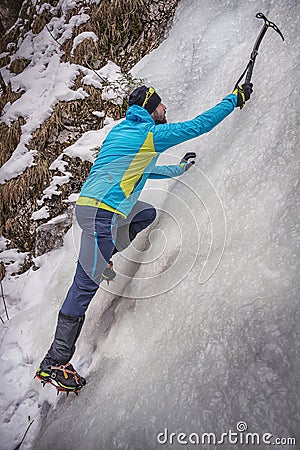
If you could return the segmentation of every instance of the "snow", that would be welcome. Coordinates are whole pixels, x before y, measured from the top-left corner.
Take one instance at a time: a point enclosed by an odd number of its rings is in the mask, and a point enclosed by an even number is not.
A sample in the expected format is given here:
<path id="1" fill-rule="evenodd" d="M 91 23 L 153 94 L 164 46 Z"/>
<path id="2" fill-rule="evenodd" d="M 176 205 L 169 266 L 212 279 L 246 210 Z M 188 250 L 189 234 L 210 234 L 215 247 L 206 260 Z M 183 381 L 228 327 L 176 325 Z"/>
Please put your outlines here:
<path id="1" fill-rule="evenodd" d="M 101 145 L 108 133 L 119 121 L 114 121 L 111 117 L 102 129 L 89 131 L 84 133 L 82 137 L 78 139 L 75 143 L 65 149 L 63 153 L 73 158 L 79 157 L 83 161 L 88 161 L 93 162 L 98 152 Z"/>
<path id="2" fill-rule="evenodd" d="M 68 198 L 65 200 L 63 201 L 66 203 L 75 203 L 77 200 L 79 196 L 79 193 L 74 193 L 70 194 Z"/>
<path id="3" fill-rule="evenodd" d="M 49 3 L 45 3 L 41 5 L 36 5 L 36 11 L 38 15 L 39 13 L 39 15 L 45 12 L 46 11 L 51 9 L 51 5 Z"/>
<path id="4" fill-rule="evenodd" d="M 16 44 L 14 42 L 9 42 L 11 43 L 8 43 L 6 48 L 8 49 L 6 50 L 10 50 L 9 51 L 14 48 Z"/>
<path id="5" fill-rule="evenodd" d="M 114 94 L 110 97 L 113 99 L 120 95 L 123 100 L 124 96 L 124 90 L 121 89 L 128 84 L 124 78 L 124 76 L 121 71 L 120 67 L 112 61 L 109 60 L 101 69 L 97 70 L 89 70 L 86 68 L 82 68 L 82 71 L 85 75 L 82 80 L 84 84 L 89 86 L 93 86 L 98 89 L 103 89 L 103 82 L 113 87 Z M 107 96 L 107 91 L 104 90 L 104 96 L 102 95 L 103 100 L 107 100 L 111 98 Z M 121 86 L 122 83 L 125 86 Z"/>
<path id="6" fill-rule="evenodd" d="M 61 195 L 61 192 L 57 190 L 57 188 L 69 182 L 71 175 L 72 177 L 71 173 L 67 173 L 66 175 L 60 176 L 54 176 L 52 179 L 50 186 L 46 188 L 43 192 L 42 202 L 45 199 L 50 199 L 54 195 Z"/>
<path id="7" fill-rule="evenodd" d="M 39 268 L 38 272 L 30 271 L 20 276 L 5 279 L 3 286 L 4 292 L 8 305 L 8 311 L 11 318 L 2 329 L 1 354 L 1 370 L 5 375 L 2 380 L 1 387 L 1 449 L 15 448 L 20 441 L 27 427 L 29 414 L 34 421 L 28 436 L 36 431 L 42 423 L 39 417 L 49 401 L 54 407 L 56 399 L 52 392 L 46 391 L 37 392 L 35 388 L 36 381 L 33 379 L 32 364 L 36 357 L 39 345 L 48 345 L 43 341 L 48 334 L 48 320 L 55 321 L 56 312 L 54 307 L 52 312 L 45 313 L 46 304 L 38 300 L 42 298 L 54 306 L 57 300 L 55 296 L 49 297 L 47 293 L 51 290 L 52 282 L 52 272 L 57 273 L 63 290 L 71 280 L 67 269 L 66 260 L 75 262 L 76 255 L 72 255 L 73 244 L 72 235 L 69 244 L 65 243 L 65 255 L 59 251 L 43 255 L 34 261 Z M 30 338 L 34 335 L 36 336 L 35 341 Z M 25 442 L 22 448 L 28 448 Z M 39 271 L 39 277 L 35 276 Z"/>
<path id="8" fill-rule="evenodd" d="M 54 171 L 57 170 L 63 173 L 66 171 L 66 167 L 68 166 L 68 162 L 63 160 L 63 155 L 59 155 L 59 157 L 50 165 L 49 169 Z"/>
<path id="9" fill-rule="evenodd" d="M 101 89 L 103 86 L 102 81 L 103 81 L 101 77 L 97 75 L 97 71 L 85 70 L 86 75 L 85 75 L 82 80 L 84 84 L 89 86 L 93 86 L 98 89 Z"/>
<path id="10" fill-rule="evenodd" d="M 6 249 L 9 242 L 10 241 L 2 236 L 0 236 L 0 250 L 2 251 Z"/>
<path id="11" fill-rule="evenodd" d="M 11 248 L 13 249 L 8 249 L 1 251 L 0 256 L 0 261 L 4 263 L 5 265 L 6 272 L 9 276 L 10 275 L 19 271 L 25 260 L 28 254 L 28 252 L 20 252 L 15 248 Z"/>
<path id="12" fill-rule="evenodd" d="M 29 65 L 20 75 L 14 75 L 5 67 L 0 70 L 6 83 L 10 82 L 13 90 L 17 92 L 24 90 L 23 95 L 11 105 L 7 104 L 1 119 L 8 126 L 20 117 L 25 117 L 26 123 L 21 127 L 22 133 L 19 143 L 9 160 L 0 168 L 0 184 L 18 176 L 28 167 L 34 165 L 34 158 L 37 150 L 28 150 L 28 145 L 34 132 L 51 114 L 59 101 L 77 100 L 86 98 L 88 94 L 81 88 L 73 90 L 74 81 L 79 74 L 79 66 L 61 61 L 62 51 L 45 26 L 41 32 L 35 35 L 30 30 L 24 38 L 20 38 L 17 51 L 11 59 L 24 58 L 31 60 Z M 72 16 L 68 24 L 65 20 L 65 13 L 79 2 L 61 0 L 58 5 L 64 13 L 60 18 L 53 17 L 47 27 L 61 45 L 72 36 L 74 27 L 85 23 L 89 18 L 82 8 L 77 15 Z"/>
<path id="13" fill-rule="evenodd" d="M 61 214 L 57 216 L 47 222 L 48 225 L 52 225 L 63 222 L 68 217 L 67 214 Z"/>
<path id="14" fill-rule="evenodd" d="M 89 15 L 84 13 L 82 8 L 82 10 L 78 15 L 72 16 L 69 22 L 68 26 L 66 26 L 64 31 L 60 37 L 59 42 L 61 44 L 72 37 L 73 32 L 73 28 L 76 26 L 77 27 L 85 23 L 89 20 L 90 16 Z"/>
<path id="15" fill-rule="evenodd" d="M 104 66 L 98 71 L 99 75 L 100 75 L 107 79 L 111 81 L 118 81 L 122 76 L 120 68 L 117 64 L 112 61 L 109 60 L 107 64 Z"/>
<path id="16" fill-rule="evenodd" d="M 72 49 L 71 52 L 71 54 L 73 54 L 78 45 L 86 39 L 91 39 L 95 42 L 97 42 L 99 40 L 95 33 L 93 32 L 83 32 L 79 34 L 74 38 Z"/>
<path id="17" fill-rule="evenodd" d="M 262 43 L 253 74 L 254 94 L 243 110 L 238 109 L 211 133 L 170 150 L 160 158 L 159 164 L 175 163 L 186 151 L 197 151 L 196 164 L 182 177 L 168 182 L 150 181 L 142 198 L 151 202 L 159 209 L 160 214 L 152 229 L 142 233 L 131 247 L 113 259 L 118 276 L 113 286 L 101 288 L 90 306 L 73 361 L 76 368 L 89 382 L 78 397 L 57 399 L 53 389 L 43 388 L 32 377 L 53 336 L 57 313 L 72 280 L 79 246 L 79 231 L 76 223 L 67 233 L 64 247 L 35 259 L 38 270 L 4 280 L 3 286 L 11 318 L 1 329 L 1 442 L 4 450 L 11 450 L 18 444 L 28 424 L 28 415 L 35 420 L 21 447 L 43 449 L 160 448 L 155 437 L 167 427 L 170 432 L 214 432 L 218 434 L 236 428 L 236 423 L 244 419 L 250 432 L 267 433 L 282 437 L 295 436 L 299 440 L 299 211 L 299 104 L 295 89 L 300 38 L 296 24 L 299 16 L 299 3 L 289 0 L 282 6 L 279 2 L 260 0 L 253 2 L 186 0 L 180 4 L 168 38 L 136 66 L 132 72 L 155 87 L 167 106 L 169 121 L 185 120 L 212 106 L 231 90 L 247 62 L 262 23 L 254 15 L 267 10 L 267 16 L 279 26 L 286 38 L 285 44 L 274 31 L 269 29 Z M 93 148 L 98 148 L 115 121 L 111 123 L 102 130 L 86 133 L 73 145 L 66 149 L 64 153 L 93 162 Z M 65 171 L 67 167 L 60 158 L 53 166 L 53 170 Z M 225 443 L 224 448 L 242 450 L 242 446 Z M 298 448 L 298 446 L 276 445 L 279 449 Z M 165 448 L 182 448 L 177 445 L 165 444 Z M 208 445 L 202 447 L 214 449 L 220 446 Z M 267 449 L 267 443 L 256 448 Z M 148 251 L 141 251 L 148 242 Z"/>
<path id="18" fill-rule="evenodd" d="M 100 118 L 103 118 L 105 116 L 105 112 L 103 111 L 93 111 L 92 114 Z"/>
<path id="19" fill-rule="evenodd" d="M 128 83 L 126 79 L 121 72 L 120 67 L 113 62 L 109 60 L 106 65 L 98 71 L 99 75 L 105 79 L 109 80 L 109 84 L 103 89 L 102 98 L 105 101 L 111 101 L 118 105 L 122 105 L 123 103 L 124 96 L 127 92 Z"/>
<path id="20" fill-rule="evenodd" d="M 31 217 L 31 219 L 36 221 L 39 220 L 43 219 L 48 218 L 50 214 L 49 212 L 49 208 L 48 206 L 44 206 L 39 209 L 39 210 L 34 212 Z"/>

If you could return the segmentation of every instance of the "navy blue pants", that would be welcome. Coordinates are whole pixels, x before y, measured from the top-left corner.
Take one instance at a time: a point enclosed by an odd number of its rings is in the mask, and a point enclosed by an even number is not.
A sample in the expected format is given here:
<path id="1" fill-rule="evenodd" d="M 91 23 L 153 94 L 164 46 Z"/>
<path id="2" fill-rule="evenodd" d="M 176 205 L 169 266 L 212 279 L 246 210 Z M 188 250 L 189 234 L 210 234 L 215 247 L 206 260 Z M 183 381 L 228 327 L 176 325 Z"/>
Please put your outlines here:
<path id="1" fill-rule="evenodd" d="M 120 252 L 127 247 L 134 236 L 150 225 L 155 219 L 156 215 L 156 211 L 153 206 L 144 202 L 138 201 L 126 219 L 122 218 L 120 215 L 103 209 L 87 206 L 83 206 L 77 205 L 75 211 L 77 220 L 82 230 L 80 249 L 78 262 L 73 282 L 68 292 L 61 309 L 61 313 L 71 316 L 79 317 L 84 315 L 91 301 L 99 287 L 101 276 L 115 249 Z"/>

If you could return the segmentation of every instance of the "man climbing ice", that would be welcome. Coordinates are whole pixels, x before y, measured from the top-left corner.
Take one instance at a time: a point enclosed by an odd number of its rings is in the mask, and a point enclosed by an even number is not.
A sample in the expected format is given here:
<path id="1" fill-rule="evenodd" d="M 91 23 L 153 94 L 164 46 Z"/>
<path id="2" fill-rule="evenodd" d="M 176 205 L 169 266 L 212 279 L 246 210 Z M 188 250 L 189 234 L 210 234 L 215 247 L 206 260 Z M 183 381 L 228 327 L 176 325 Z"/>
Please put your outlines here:
<path id="1" fill-rule="evenodd" d="M 75 210 L 77 220 L 82 230 L 79 256 L 74 279 L 60 310 L 53 342 L 36 373 L 36 377 L 44 384 L 49 383 L 55 385 L 58 391 L 73 392 L 77 394 L 86 383 L 85 379 L 77 373 L 70 361 L 75 351 L 75 344 L 80 334 L 84 321 L 87 308 L 103 280 L 110 281 L 116 277 L 111 260 L 112 255 L 126 248 L 135 237 L 152 223 L 156 216 L 156 210 L 152 205 L 137 200 L 148 178 L 152 179 L 175 177 L 183 174 L 194 163 L 195 153 L 187 153 L 178 165 L 156 166 L 159 155 L 167 149 L 208 132 L 218 124 L 233 111 L 235 107 L 243 107 L 252 92 L 252 83 L 245 83 L 223 99 L 220 103 L 190 121 L 167 124 L 166 107 L 157 93 L 152 87 L 141 86 L 135 89 L 129 97 L 129 108 L 126 114 L 126 119 L 114 127 L 107 136 L 95 161 L 89 175 L 82 188 Z"/>

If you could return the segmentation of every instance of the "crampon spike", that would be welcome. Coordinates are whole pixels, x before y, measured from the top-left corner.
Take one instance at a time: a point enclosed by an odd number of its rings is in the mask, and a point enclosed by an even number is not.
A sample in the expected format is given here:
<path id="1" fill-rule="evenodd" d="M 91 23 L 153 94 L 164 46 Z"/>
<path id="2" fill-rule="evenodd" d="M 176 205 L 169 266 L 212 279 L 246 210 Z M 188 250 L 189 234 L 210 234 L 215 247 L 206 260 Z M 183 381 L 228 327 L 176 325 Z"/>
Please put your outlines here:
<path id="1" fill-rule="evenodd" d="M 37 374 L 33 377 L 36 378 L 41 382 L 41 383 L 44 388 L 46 384 L 49 384 L 56 388 L 57 394 L 57 395 L 61 392 L 65 392 L 67 395 L 68 396 L 70 392 L 74 392 L 77 397 L 80 391 L 81 390 L 77 387 L 73 389 L 72 388 L 68 389 L 60 386 L 55 383 L 56 380 L 51 379 L 47 380 L 45 380 L 38 374 Z"/>
<path id="2" fill-rule="evenodd" d="M 55 387 L 57 391 L 57 395 L 62 392 L 66 393 L 67 397 L 69 396 L 70 392 L 74 392 L 75 395 L 78 396 L 78 392 L 79 394 L 80 390 L 68 390 L 58 386 L 55 386 Z"/>

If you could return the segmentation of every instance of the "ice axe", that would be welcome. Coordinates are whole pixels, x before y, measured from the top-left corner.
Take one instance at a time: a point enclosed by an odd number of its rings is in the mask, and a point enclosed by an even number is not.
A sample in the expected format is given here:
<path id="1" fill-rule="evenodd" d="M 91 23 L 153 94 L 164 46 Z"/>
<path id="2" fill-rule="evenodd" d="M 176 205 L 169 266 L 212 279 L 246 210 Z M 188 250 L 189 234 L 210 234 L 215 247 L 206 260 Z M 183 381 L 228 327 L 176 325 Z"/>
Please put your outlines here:
<path id="1" fill-rule="evenodd" d="M 273 28 L 281 37 L 284 42 L 284 38 L 281 32 L 277 26 L 272 22 L 267 19 L 264 14 L 260 13 L 256 13 L 256 18 L 262 19 L 264 20 L 264 24 L 258 36 L 252 51 L 250 58 L 250 60 L 247 65 L 244 71 L 238 80 L 236 84 L 234 89 L 236 89 L 246 73 L 245 83 L 249 83 L 251 80 L 253 70 L 256 58 L 258 54 L 258 50 L 262 40 L 268 28 Z"/>

